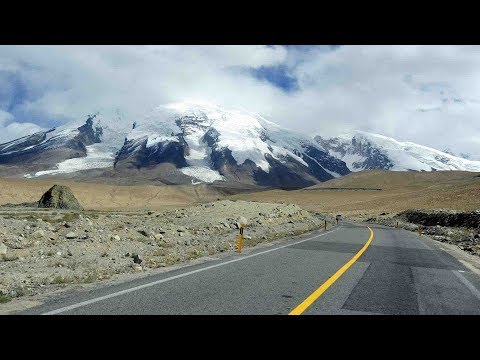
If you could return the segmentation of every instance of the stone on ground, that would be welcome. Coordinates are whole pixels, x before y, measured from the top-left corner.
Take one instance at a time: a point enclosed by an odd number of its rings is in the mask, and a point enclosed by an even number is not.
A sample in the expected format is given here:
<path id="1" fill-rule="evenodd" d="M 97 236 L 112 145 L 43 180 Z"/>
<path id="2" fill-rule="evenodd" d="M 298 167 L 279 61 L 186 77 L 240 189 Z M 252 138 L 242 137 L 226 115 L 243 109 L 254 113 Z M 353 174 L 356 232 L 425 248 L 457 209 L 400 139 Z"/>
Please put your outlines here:
<path id="1" fill-rule="evenodd" d="M 47 208 L 72 209 L 70 210 L 83 210 L 83 208 L 73 194 L 69 187 L 55 184 L 46 192 L 42 196 L 38 203 L 38 207 Z"/>

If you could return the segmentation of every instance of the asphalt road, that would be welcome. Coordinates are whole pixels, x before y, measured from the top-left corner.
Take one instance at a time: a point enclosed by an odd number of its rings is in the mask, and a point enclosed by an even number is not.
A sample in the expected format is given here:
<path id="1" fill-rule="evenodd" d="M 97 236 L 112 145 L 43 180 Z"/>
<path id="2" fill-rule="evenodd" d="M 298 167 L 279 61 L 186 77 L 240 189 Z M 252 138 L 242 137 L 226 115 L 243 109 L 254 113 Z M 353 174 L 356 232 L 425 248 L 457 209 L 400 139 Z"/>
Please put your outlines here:
<path id="1" fill-rule="evenodd" d="M 294 309 L 303 315 L 334 314 L 480 314 L 480 277 L 465 267 L 455 258 L 441 249 L 431 239 L 403 230 L 371 225 L 371 230 L 365 225 L 344 223 L 329 232 L 320 231 L 290 240 L 284 244 L 250 250 L 219 259 L 110 286 L 104 286 L 53 299 L 42 305 L 23 312 L 23 314 L 276 314 L 290 314 Z"/>

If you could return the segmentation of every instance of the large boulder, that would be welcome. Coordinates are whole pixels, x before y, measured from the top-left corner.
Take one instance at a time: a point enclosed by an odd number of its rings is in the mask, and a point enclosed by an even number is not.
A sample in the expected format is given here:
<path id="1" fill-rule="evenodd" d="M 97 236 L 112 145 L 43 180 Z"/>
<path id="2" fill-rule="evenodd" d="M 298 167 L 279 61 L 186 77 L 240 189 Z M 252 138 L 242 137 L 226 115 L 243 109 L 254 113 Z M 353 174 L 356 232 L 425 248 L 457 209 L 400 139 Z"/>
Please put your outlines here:
<path id="1" fill-rule="evenodd" d="M 46 192 L 42 196 L 38 203 L 38 207 L 47 208 L 55 208 L 77 210 L 83 210 L 83 208 L 73 194 L 69 187 L 61 185 L 54 185 Z"/>

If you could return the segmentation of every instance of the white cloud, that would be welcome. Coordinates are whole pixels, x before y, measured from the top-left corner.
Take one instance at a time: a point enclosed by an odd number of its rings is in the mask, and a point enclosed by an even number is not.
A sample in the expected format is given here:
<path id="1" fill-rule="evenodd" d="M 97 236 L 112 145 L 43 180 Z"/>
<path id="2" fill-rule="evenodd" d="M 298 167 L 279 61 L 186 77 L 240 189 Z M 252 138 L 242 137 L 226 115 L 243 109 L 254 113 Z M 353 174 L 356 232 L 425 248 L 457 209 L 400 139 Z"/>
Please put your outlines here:
<path id="1" fill-rule="evenodd" d="M 7 112 L 0 109 L 0 127 L 3 126 L 7 125 L 6 124 L 14 119 L 13 115 Z"/>
<path id="2" fill-rule="evenodd" d="M 153 107 L 162 103 L 192 99 L 203 99 L 227 105 L 236 105 L 268 115 L 273 121 L 308 134 L 334 135 L 345 130 L 358 129 L 375 132 L 439 148 L 449 147 L 457 152 L 479 153 L 480 118 L 480 46 L 344 46 L 333 51 L 327 47 L 294 48 L 257 46 L 0 46 L 0 85 L 11 78 L 2 78 L 1 73 L 14 74 L 24 88 L 22 101 L 13 106 L 15 93 L 11 84 L 0 92 L 0 108 L 13 114 L 21 125 L 15 125 L 15 129 L 35 131 L 32 122 L 44 127 L 69 119 L 75 119 L 97 110 L 112 116 L 119 108 L 129 123 L 140 118 Z M 299 91 L 287 93 L 267 82 L 229 71 L 233 67 L 258 67 L 285 64 L 291 74 L 298 79 Z M 0 112 L 0 127 L 13 125 L 12 119 L 2 122 Z M 14 136 L 13 126 L 8 136 Z"/>
<path id="3" fill-rule="evenodd" d="M 41 127 L 35 124 L 31 123 L 23 123 L 13 122 L 6 126 L 1 129 L 0 136 L 0 143 L 4 143 L 10 140 L 14 139 L 43 130 L 46 130 Z"/>
<path id="4" fill-rule="evenodd" d="M 11 113 L 1 110 L 0 111 L 0 144 L 16 138 L 31 134 L 38 131 L 43 130 L 41 127 L 33 123 L 20 123 L 14 121 L 14 117 Z"/>

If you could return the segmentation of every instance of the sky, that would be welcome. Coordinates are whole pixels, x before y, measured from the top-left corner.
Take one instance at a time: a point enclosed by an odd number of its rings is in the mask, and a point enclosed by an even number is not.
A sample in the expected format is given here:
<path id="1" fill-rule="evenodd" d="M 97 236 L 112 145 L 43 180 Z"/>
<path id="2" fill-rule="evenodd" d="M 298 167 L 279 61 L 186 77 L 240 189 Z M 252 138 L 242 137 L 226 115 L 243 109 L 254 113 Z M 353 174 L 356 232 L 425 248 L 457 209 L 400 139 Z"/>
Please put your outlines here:
<path id="1" fill-rule="evenodd" d="M 448 148 L 456 153 L 480 154 L 480 46 L 275 46 L 270 45 L 164 46 L 45 46 L 28 46 L 0 46 L 0 143 L 40 130 L 77 120 L 97 111 L 106 116 L 119 116 L 130 123 L 140 120 L 157 105 L 182 101 L 205 101 L 228 107 L 241 107 L 261 114 L 273 122 L 308 135 L 334 136 L 357 129 L 387 135 L 401 141 L 410 141 L 442 150 Z"/>

